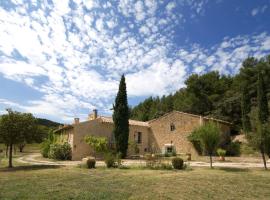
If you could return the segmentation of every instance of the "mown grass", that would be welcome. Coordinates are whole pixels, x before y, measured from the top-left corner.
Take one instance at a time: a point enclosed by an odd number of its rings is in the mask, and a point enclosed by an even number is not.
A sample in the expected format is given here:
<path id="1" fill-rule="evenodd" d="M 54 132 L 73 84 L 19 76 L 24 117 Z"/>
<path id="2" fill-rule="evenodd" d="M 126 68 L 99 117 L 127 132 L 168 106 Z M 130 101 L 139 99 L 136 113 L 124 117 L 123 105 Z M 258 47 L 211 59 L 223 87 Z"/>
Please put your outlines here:
<path id="1" fill-rule="evenodd" d="M 177 171 L 172 170 L 168 171 L 156 170 L 128 169 L 127 170 L 98 168 L 93 170 L 75 167 L 69 167 L 35 166 L 31 171 L 31 165 L 10 170 L 6 169 L 0 169 L 0 199 L 270 199 L 270 172 L 266 172 L 262 170 L 218 169 L 207 169 L 195 168 L 191 170 Z"/>

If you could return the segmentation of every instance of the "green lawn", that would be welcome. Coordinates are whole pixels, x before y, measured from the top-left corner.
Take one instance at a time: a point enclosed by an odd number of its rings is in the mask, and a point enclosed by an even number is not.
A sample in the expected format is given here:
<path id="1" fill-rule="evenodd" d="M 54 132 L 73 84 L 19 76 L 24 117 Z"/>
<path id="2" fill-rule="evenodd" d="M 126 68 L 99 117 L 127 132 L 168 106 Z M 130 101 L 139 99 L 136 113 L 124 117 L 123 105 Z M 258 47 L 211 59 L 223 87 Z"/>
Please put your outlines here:
<path id="1" fill-rule="evenodd" d="M 261 170 L 249 170 L 217 169 L 212 170 L 196 168 L 183 171 L 167 171 L 153 170 L 131 169 L 108 169 L 100 168 L 93 170 L 75 167 L 40 167 L 25 166 L 10 171 L 6 169 L 0 169 L 0 199 L 261 199 L 270 199 L 270 172 L 266 172 Z"/>

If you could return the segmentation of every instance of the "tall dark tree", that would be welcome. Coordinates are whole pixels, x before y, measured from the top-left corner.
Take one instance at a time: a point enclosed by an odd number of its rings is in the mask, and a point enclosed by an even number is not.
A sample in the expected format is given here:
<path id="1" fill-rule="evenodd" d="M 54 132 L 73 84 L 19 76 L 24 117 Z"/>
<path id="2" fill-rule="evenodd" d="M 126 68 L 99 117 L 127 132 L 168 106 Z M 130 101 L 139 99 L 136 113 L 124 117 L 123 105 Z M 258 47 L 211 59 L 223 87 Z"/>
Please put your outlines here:
<path id="1" fill-rule="evenodd" d="M 251 125 L 249 115 L 251 109 L 251 105 L 250 98 L 248 95 L 248 92 L 246 87 L 243 87 L 241 99 L 241 107 L 242 125 L 244 133 L 246 134 L 251 131 Z"/>
<path id="2" fill-rule="evenodd" d="M 269 145 L 269 138 L 268 134 L 267 125 L 269 115 L 268 106 L 268 101 L 267 99 L 265 86 L 262 74 L 259 71 L 258 78 L 257 94 L 258 114 L 258 126 L 259 126 L 258 130 L 260 137 L 259 136 L 260 140 L 259 146 L 264 164 L 265 169 L 267 169 L 266 161 L 265 156 L 266 151 L 267 153 L 267 148 Z"/>
<path id="3" fill-rule="evenodd" d="M 129 130 L 129 110 L 127 98 L 126 84 L 124 75 L 122 75 L 121 80 L 119 86 L 119 90 L 116 97 L 114 106 L 113 107 L 114 112 L 113 113 L 114 130 L 113 131 L 115 139 L 116 145 L 116 151 L 120 153 L 123 158 L 126 157 L 127 153 L 128 146 Z"/>

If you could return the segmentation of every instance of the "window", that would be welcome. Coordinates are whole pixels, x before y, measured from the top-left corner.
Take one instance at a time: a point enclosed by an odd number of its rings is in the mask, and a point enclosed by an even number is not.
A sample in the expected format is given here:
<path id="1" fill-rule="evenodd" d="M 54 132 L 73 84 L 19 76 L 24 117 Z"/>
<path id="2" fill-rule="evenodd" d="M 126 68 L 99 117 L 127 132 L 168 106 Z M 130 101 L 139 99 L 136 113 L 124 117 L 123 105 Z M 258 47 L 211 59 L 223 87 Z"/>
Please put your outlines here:
<path id="1" fill-rule="evenodd" d="M 137 136 L 136 141 L 138 144 L 141 144 L 142 140 L 142 133 L 141 132 L 137 132 Z"/>
<path id="2" fill-rule="evenodd" d="M 170 130 L 173 131 L 176 129 L 174 124 L 172 123 L 170 126 Z"/>
<path id="3" fill-rule="evenodd" d="M 167 147 L 167 153 L 172 153 L 173 149 L 172 145 L 171 147 Z"/>

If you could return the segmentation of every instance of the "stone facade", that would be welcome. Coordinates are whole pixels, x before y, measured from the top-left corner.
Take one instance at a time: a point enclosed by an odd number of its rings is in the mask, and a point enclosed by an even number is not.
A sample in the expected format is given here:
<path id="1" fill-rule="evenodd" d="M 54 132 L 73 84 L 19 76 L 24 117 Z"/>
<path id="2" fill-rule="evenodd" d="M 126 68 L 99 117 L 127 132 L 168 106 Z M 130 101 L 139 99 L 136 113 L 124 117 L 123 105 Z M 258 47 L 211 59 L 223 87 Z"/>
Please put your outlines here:
<path id="1" fill-rule="evenodd" d="M 139 150 L 139 154 L 141 155 L 148 152 L 164 153 L 167 151 L 167 147 L 173 146 L 177 153 L 190 153 L 193 155 L 197 153 L 192 144 L 187 139 L 188 135 L 196 128 L 210 121 L 217 123 L 223 132 L 229 134 L 230 130 L 230 123 L 224 121 L 176 111 L 172 111 L 159 118 L 146 122 L 132 120 L 128 121 L 130 125 L 129 130 L 129 143 L 136 143 Z M 92 153 L 90 148 L 84 141 L 84 136 L 89 135 L 102 136 L 108 138 L 108 141 L 113 142 L 113 137 L 112 133 L 113 127 L 113 122 L 111 118 L 94 115 L 90 115 L 90 120 L 80 123 L 78 119 L 74 119 L 74 124 L 61 128 L 55 132 L 59 134 L 69 142 L 72 148 L 72 160 L 79 160 L 91 154 Z M 128 155 L 132 155 L 135 153 L 133 148 L 128 148 Z"/>

